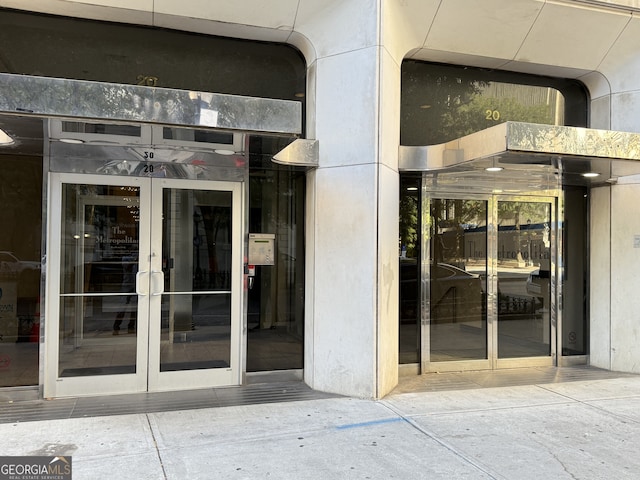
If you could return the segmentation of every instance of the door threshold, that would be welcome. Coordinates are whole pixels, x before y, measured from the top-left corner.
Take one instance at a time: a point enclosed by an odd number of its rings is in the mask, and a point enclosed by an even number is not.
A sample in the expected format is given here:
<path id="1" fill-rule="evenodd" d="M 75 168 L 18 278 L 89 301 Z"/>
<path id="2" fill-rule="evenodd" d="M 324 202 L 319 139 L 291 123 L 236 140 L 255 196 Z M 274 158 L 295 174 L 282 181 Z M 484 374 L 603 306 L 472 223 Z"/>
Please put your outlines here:
<path id="1" fill-rule="evenodd" d="M 85 397 L 71 397 L 48 400 L 41 400 L 7 403 L 0 403 L 0 424 L 7 423 L 60 419 L 154 413 L 258 404 L 313 400 L 339 397 L 339 395 L 315 391 L 301 381 L 279 382 L 230 387 L 210 388 L 194 390 Z"/>
<path id="2" fill-rule="evenodd" d="M 40 397 L 40 388 L 37 386 L 23 386 L 21 387 L 12 387 L 0 388 L 0 404 L 24 401 L 38 400 Z"/>
<path id="3" fill-rule="evenodd" d="M 303 369 L 293 369 L 291 370 L 282 370 L 258 372 L 247 372 L 245 375 L 245 385 L 251 385 L 264 383 L 285 382 L 303 381 Z"/>
<path id="4" fill-rule="evenodd" d="M 460 390 L 469 389 L 490 388 L 558 383 L 577 381 L 588 381 L 638 375 L 628 373 L 616 372 L 585 365 L 576 365 L 567 367 L 557 367 L 553 366 L 541 367 L 524 367 L 489 370 L 464 371 L 440 373 L 427 373 L 413 377 L 401 377 L 400 381 L 393 394 L 399 393 Z"/>

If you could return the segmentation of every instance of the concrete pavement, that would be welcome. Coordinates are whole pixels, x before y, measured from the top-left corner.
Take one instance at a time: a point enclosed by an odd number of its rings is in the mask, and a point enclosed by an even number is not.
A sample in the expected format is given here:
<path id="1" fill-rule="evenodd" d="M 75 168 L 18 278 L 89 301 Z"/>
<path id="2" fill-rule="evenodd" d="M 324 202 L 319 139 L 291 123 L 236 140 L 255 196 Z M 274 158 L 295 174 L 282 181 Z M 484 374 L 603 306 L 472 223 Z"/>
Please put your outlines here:
<path id="1" fill-rule="evenodd" d="M 0 424 L 0 455 L 72 455 L 74 479 L 294 479 L 390 479 L 640 479 L 640 375 L 621 378 L 509 387 L 392 394 L 380 401 L 339 397 L 316 400 L 142 414 Z"/>

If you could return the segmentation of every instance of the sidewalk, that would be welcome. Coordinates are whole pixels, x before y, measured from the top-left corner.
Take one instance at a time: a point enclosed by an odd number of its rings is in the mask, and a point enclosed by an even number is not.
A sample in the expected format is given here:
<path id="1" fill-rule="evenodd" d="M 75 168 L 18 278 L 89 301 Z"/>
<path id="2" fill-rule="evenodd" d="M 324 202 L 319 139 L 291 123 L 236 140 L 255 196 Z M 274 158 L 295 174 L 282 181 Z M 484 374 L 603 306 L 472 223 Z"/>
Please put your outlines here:
<path id="1" fill-rule="evenodd" d="M 640 375 L 618 378 L 523 386 L 393 394 L 378 402 L 344 397 L 290 402 L 114 416 L 0 424 L 0 455 L 72 455 L 74 479 L 174 479 L 390 479 L 640 479 Z"/>

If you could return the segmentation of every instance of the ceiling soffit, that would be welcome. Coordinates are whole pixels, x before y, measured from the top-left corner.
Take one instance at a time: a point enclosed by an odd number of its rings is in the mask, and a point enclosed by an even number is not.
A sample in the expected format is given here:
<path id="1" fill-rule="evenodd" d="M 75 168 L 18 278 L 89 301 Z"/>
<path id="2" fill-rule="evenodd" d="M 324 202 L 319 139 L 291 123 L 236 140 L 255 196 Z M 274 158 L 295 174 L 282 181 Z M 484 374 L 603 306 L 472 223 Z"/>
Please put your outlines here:
<path id="1" fill-rule="evenodd" d="M 616 43 L 625 40 L 623 33 L 633 16 L 630 8 L 619 7 L 615 8 L 569 1 L 487 0 L 465 4 L 464 9 L 456 0 L 442 0 L 440 7 L 434 18 L 422 19 L 425 40 L 421 47 L 413 51 L 410 57 L 417 60 L 434 61 L 542 74 L 560 75 L 575 78 L 596 70 Z"/>

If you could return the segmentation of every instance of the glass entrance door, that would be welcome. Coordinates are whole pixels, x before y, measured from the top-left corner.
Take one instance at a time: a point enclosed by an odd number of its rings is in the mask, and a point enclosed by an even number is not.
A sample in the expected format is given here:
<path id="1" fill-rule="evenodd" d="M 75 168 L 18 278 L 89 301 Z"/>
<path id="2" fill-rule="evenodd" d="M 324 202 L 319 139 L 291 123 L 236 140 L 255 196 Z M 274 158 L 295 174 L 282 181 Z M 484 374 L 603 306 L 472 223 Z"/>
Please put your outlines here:
<path id="1" fill-rule="evenodd" d="M 497 309 L 496 313 L 497 333 L 497 360 L 533 357 L 549 357 L 552 353 L 551 344 L 551 265 L 551 251 L 552 231 L 551 204 L 547 201 L 538 202 L 526 201 L 497 201 L 497 244 L 498 250 L 495 256 L 497 284 Z"/>
<path id="2" fill-rule="evenodd" d="M 209 386 L 239 384 L 241 305 L 242 279 L 240 187 L 240 183 L 207 182 L 206 188 L 187 180 L 154 180 L 152 191 L 153 216 L 151 233 L 150 300 L 151 318 L 150 323 L 149 390 L 182 389 Z"/>
<path id="3" fill-rule="evenodd" d="M 428 321 L 422 326 L 422 371 L 432 371 L 495 368 L 524 365 L 551 365 L 555 354 L 553 321 L 555 305 L 553 294 L 555 256 L 554 211 L 555 200 L 551 198 L 512 198 L 498 196 L 459 197 L 431 198 L 429 202 L 429 220 L 424 232 L 427 239 L 421 277 L 426 278 L 423 295 Z"/>
<path id="4" fill-rule="evenodd" d="M 429 340 L 429 344 L 423 347 L 423 352 L 430 352 L 429 362 L 487 361 L 488 357 L 487 280 L 488 266 L 486 253 L 487 239 L 488 201 L 483 199 L 444 199 L 432 199 L 430 211 L 431 219 L 431 233 L 429 245 L 429 279 L 427 292 L 429 300 L 429 331 L 422 337 Z"/>
<path id="5" fill-rule="evenodd" d="M 48 280 L 47 363 L 45 393 L 47 397 L 89 394 L 166 390 L 236 384 L 240 383 L 240 327 L 242 282 L 240 184 L 235 182 L 204 182 L 158 178 L 92 176 L 87 175 L 51 174 L 51 205 L 60 209 L 51 215 L 49 264 L 60 265 L 60 276 Z"/>

